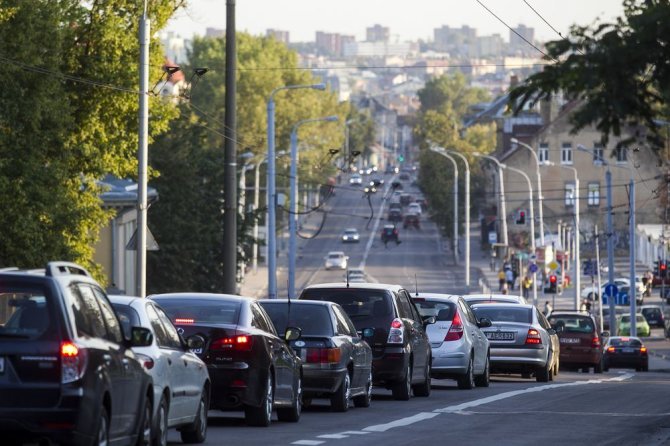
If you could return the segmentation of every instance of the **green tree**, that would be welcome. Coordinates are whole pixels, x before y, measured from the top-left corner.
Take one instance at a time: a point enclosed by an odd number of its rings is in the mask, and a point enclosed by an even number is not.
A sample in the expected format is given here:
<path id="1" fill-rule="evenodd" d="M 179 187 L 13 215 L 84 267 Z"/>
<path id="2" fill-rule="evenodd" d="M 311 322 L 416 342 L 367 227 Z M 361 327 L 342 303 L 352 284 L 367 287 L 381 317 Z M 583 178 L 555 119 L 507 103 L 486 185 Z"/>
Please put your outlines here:
<path id="1" fill-rule="evenodd" d="M 570 99 L 580 100 L 582 104 L 571 116 L 574 132 L 593 124 L 602 135 L 602 142 L 606 144 L 611 136 L 620 137 L 627 126 L 645 125 L 651 132 L 646 137 L 653 146 L 660 146 L 662 138 L 656 119 L 662 116 L 669 117 L 668 105 L 670 98 L 670 5 L 667 0 L 625 0 L 624 5 L 624 17 L 620 17 L 613 23 L 604 23 L 591 26 L 573 26 L 568 38 L 550 42 L 546 44 L 547 60 L 557 61 L 544 67 L 543 71 L 532 75 L 510 93 L 510 104 L 515 112 L 522 110 L 525 106 L 559 93 Z"/>

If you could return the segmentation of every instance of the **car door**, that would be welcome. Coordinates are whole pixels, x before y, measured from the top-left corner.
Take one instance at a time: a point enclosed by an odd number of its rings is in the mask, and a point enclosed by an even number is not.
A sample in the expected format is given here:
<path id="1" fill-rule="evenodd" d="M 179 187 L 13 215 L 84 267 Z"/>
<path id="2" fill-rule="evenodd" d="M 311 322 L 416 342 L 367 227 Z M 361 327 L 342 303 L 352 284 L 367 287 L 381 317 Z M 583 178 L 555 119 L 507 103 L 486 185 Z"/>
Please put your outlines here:
<path id="1" fill-rule="evenodd" d="M 477 323 L 477 319 L 469 306 L 463 299 L 460 299 L 458 304 L 464 317 L 467 331 L 473 344 L 475 354 L 474 357 L 474 368 L 476 372 L 480 372 L 484 370 L 488 348 L 488 342 L 485 336 L 481 331 Z"/>
<path id="2" fill-rule="evenodd" d="M 335 336 L 341 339 L 337 343 L 342 352 L 342 356 L 347 359 L 350 359 L 353 365 L 353 375 L 351 378 L 351 388 L 358 388 L 362 386 L 361 381 L 362 381 L 360 365 L 362 362 L 361 354 L 365 355 L 361 348 L 361 341 L 357 334 L 355 329 L 351 330 L 347 321 L 348 318 L 342 309 L 332 304 L 331 308 L 335 319 Z"/>
<path id="3" fill-rule="evenodd" d="M 411 302 L 405 290 L 398 291 L 398 299 L 400 315 L 405 322 L 405 326 L 407 329 L 413 357 L 413 369 L 412 373 L 413 381 L 425 374 L 424 369 L 426 365 L 427 349 L 430 348 L 424 331 L 422 321 L 417 310 Z"/>
<path id="4" fill-rule="evenodd" d="M 252 303 L 250 307 L 252 319 L 251 320 L 251 325 L 261 332 L 257 335 L 265 340 L 272 352 L 272 360 L 274 364 L 275 374 L 275 400 L 286 401 L 291 401 L 293 396 L 293 374 L 291 370 L 292 365 L 290 347 L 281 339 L 277 336 L 273 326 L 265 317 L 263 310 L 256 303 Z"/>
<path id="5" fill-rule="evenodd" d="M 545 335 L 543 335 L 547 337 L 547 343 L 550 347 L 550 355 L 547 359 L 551 358 L 553 363 L 559 357 L 560 353 L 560 341 L 555 331 L 544 315 L 535 308 L 535 313 L 538 324 L 544 329 Z"/>

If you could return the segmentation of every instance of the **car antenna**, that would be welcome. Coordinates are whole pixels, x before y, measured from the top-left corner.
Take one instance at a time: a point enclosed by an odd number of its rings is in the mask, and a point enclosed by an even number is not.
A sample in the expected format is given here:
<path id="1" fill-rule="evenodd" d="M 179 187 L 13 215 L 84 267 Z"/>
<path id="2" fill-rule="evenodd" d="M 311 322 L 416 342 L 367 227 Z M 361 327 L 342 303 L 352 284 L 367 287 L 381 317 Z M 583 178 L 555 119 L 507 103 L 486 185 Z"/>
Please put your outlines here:
<path id="1" fill-rule="evenodd" d="M 414 274 L 415 278 L 415 296 L 417 297 L 419 296 L 418 289 L 418 285 L 416 273 Z"/>
<path id="2" fill-rule="evenodd" d="M 346 287 L 348 288 L 350 287 L 349 283 L 349 279 L 348 270 L 349 272 L 348 265 L 345 271 L 345 273 Z"/>
<path id="3" fill-rule="evenodd" d="M 289 285 L 289 281 L 287 279 L 287 301 L 288 299 L 287 306 L 287 325 L 285 328 L 284 332 L 284 336 L 285 336 L 287 328 L 288 328 L 291 321 L 290 317 L 291 303 L 290 289 Z"/>

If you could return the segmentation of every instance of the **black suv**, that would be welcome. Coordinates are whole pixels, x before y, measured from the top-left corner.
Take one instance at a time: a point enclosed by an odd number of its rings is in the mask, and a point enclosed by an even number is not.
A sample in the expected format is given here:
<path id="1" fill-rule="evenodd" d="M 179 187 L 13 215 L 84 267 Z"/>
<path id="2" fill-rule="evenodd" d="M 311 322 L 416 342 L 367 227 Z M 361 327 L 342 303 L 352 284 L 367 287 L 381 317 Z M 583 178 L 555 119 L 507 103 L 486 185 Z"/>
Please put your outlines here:
<path id="1" fill-rule="evenodd" d="M 153 336 L 147 328 L 133 327 L 130 340 L 124 337 L 118 318 L 103 290 L 84 268 L 71 263 L 51 261 L 44 271 L 0 271 L 0 430 L 3 434 L 2 444 L 19 444 L 23 442 L 46 439 L 60 443 L 89 445 L 115 442 L 145 444 L 150 440 L 152 380 L 132 351 L 132 346 L 149 346 Z"/>
<path id="2" fill-rule="evenodd" d="M 310 286 L 303 290 L 299 299 L 320 300 L 338 303 L 347 313 L 359 334 L 369 328 L 374 328 L 374 336 L 365 339 L 371 345 L 373 356 L 372 369 L 374 385 L 379 385 L 391 389 L 395 400 L 409 400 L 412 390 L 415 396 L 429 396 L 431 388 L 430 374 L 431 370 L 431 347 L 425 331 L 425 325 L 436 322 L 434 317 L 422 318 L 406 290 L 396 285 L 374 284 L 369 283 L 344 285 L 331 283 Z"/>

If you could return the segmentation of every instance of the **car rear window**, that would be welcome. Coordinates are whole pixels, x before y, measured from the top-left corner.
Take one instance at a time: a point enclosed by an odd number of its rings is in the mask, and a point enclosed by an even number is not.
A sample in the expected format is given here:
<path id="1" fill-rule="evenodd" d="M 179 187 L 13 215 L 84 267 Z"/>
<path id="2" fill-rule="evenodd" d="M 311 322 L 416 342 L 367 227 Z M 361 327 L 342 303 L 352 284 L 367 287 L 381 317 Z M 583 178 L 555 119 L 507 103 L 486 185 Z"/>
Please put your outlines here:
<path id="1" fill-rule="evenodd" d="M 221 299 L 193 299 L 189 298 L 179 299 L 170 298 L 166 299 L 155 298 L 154 301 L 157 302 L 175 324 L 219 324 L 238 325 L 241 303 L 234 301 L 229 301 Z"/>
<path id="2" fill-rule="evenodd" d="M 340 305 L 345 311 L 351 319 L 358 330 L 371 327 L 387 327 L 393 318 L 393 307 L 391 301 L 391 297 L 385 290 L 372 290 L 349 288 L 327 289 L 329 288 L 315 288 L 304 290 L 300 297 L 302 299 L 328 301 L 334 302 Z"/>
<path id="3" fill-rule="evenodd" d="M 451 302 L 435 301 L 426 300 L 418 298 L 413 300 L 418 309 L 420 314 L 422 317 L 435 316 L 438 321 L 452 321 L 457 305 Z"/>
<path id="4" fill-rule="evenodd" d="M 561 326 L 563 327 L 563 332 L 568 333 L 591 333 L 595 332 L 595 326 L 591 318 L 585 317 L 565 315 L 566 316 L 556 315 L 551 315 L 548 319 L 553 328 L 557 328 Z"/>
<path id="5" fill-rule="evenodd" d="M 282 302 L 275 302 L 260 301 L 259 304 L 263 307 L 270 317 L 275 327 L 280 336 L 284 334 L 287 326 L 300 328 L 302 336 L 332 336 L 334 333 L 330 313 L 327 307 L 321 305 L 307 304 L 291 304 L 289 309 L 288 303 Z"/>
<path id="6" fill-rule="evenodd" d="M 2 284 L 0 288 L 0 338 L 36 339 L 45 333 L 49 327 L 51 322 L 48 301 L 50 297 L 48 291 L 41 287 L 16 287 Z"/>
<path id="7" fill-rule="evenodd" d="M 489 319 L 493 322 L 506 322 L 527 323 L 531 323 L 532 319 L 531 308 L 495 308 L 484 305 L 473 308 L 478 320 L 485 317 Z"/>
<path id="8" fill-rule="evenodd" d="M 139 314 L 133 308 L 128 305 L 122 304 L 112 304 L 121 324 L 122 329 L 126 338 L 127 339 L 131 339 L 131 328 L 134 326 L 141 326 Z"/>
<path id="9" fill-rule="evenodd" d="M 339 254 L 330 254 L 329 253 L 328 258 L 333 259 L 338 259 L 342 256 Z"/>
<path id="10" fill-rule="evenodd" d="M 659 308 L 645 308 L 641 310 L 642 314 L 648 317 L 659 317 L 661 316 L 661 312 Z"/>
<path id="11" fill-rule="evenodd" d="M 642 345 L 641 341 L 637 339 L 621 338 L 615 338 L 610 340 L 609 344 L 612 346 L 619 347 L 641 347 Z"/>

